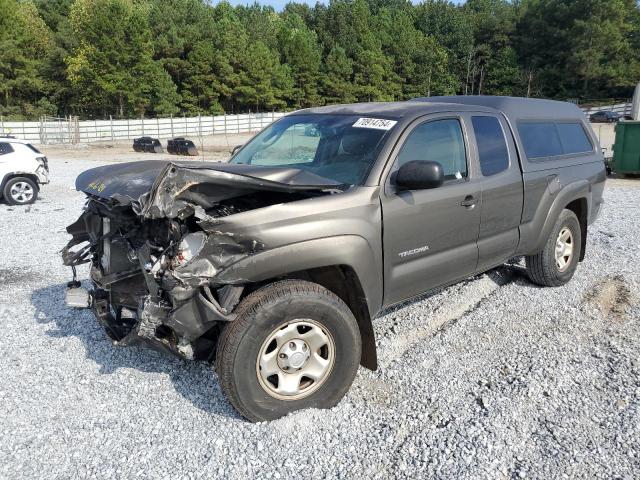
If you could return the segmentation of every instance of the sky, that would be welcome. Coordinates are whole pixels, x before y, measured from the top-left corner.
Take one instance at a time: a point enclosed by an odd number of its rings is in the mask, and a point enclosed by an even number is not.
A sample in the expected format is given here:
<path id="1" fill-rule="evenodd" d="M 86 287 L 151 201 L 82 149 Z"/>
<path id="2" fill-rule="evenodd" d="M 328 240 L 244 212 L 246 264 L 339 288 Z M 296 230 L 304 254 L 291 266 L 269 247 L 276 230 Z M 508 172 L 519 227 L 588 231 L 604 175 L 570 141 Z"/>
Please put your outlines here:
<path id="1" fill-rule="evenodd" d="M 274 7 L 278 11 L 282 10 L 286 4 L 292 0 L 257 0 L 257 3 L 265 5 L 269 5 Z M 230 4 L 235 5 L 250 5 L 254 3 L 254 0 L 228 0 Z M 306 3 L 312 6 L 316 4 L 316 0 L 294 0 L 298 3 Z M 464 3 L 464 0 L 452 0 L 454 3 L 459 4 Z M 215 0 L 211 3 L 217 3 Z M 414 0 L 414 3 L 419 3 L 415 0 Z"/>

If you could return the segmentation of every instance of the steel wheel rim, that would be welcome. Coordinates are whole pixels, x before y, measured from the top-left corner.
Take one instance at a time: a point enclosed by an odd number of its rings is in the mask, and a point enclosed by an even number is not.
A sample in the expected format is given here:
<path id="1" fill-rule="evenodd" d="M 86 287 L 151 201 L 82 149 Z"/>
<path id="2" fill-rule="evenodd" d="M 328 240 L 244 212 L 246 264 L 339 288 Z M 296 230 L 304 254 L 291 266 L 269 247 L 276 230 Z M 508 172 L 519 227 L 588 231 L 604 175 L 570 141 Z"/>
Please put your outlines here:
<path id="1" fill-rule="evenodd" d="M 34 191 L 32 186 L 26 182 L 17 182 L 13 184 L 10 190 L 10 194 L 13 200 L 20 203 L 25 203 L 32 199 L 34 194 Z"/>
<path id="2" fill-rule="evenodd" d="M 569 267 L 573 258 L 574 246 L 574 240 L 572 232 L 568 227 L 563 227 L 559 233 L 556 241 L 555 256 L 556 265 L 560 273 L 566 271 Z"/>
<path id="3" fill-rule="evenodd" d="M 329 331 L 316 321 L 309 319 L 296 319 L 279 326 L 269 334 L 259 350 L 256 363 L 256 372 L 260 385 L 270 396 L 282 400 L 298 400 L 307 396 L 318 390 L 330 375 L 335 361 L 335 343 Z"/>

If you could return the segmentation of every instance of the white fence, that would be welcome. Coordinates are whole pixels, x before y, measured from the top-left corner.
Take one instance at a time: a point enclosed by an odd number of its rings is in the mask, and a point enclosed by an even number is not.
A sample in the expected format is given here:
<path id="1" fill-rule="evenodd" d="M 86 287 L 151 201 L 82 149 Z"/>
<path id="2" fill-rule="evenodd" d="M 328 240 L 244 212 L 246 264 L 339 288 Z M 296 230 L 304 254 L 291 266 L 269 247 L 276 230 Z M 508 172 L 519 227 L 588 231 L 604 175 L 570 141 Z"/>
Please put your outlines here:
<path id="1" fill-rule="evenodd" d="M 10 134 L 37 143 L 47 144 L 64 143 L 80 143 L 131 139 L 142 136 L 148 136 L 165 139 L 180 136 L 198 136 L 231 133 L 245 133 L 258 131 L 285 115 L 281 112 L 267 112 L 265 113 L 187 117 L 177 117 L 150 119 L 127 119 L 87 120 L 79 121 L 77 117 L 57 118 L 44 117 L 39 121 L 26 122 L 4 121 L 0 116 L 0 134 Z M 618 104 L 583 109 L 586 116 L 601 110 L 610 110 L 625 115 L 631 114 L 631 103 L 622 103 Z"/>
<path id="2" fill-rule="evenodd" d="M 622 115 L 630 115 L 632 108 L 632 102 L 623 103 L 605 106 L 594 107 L 588 108 L 582 108 L 583 112 L 588 116 L 596 112 L 601 111 L 612 111 L 618 113 Z"/>
<path id="3" fill-rule="evenodd" d="M 258 131 L 285 115 L 281 111 L 249 114 L 188 117 L 176 117 L 152 119 L 96 120 L 77 121 L 77 117 L 59 118 L 44 118 L 36 122 L 13 122 L 0 120 L 0 134 L 9 134 L 41 144 L 63 143 L 79 143 L 131 139 L 142 136 L 149 136 L 159 138 L 172 138 L 178 136 L 198 136 L 229 133 L 245 133 Z"/>

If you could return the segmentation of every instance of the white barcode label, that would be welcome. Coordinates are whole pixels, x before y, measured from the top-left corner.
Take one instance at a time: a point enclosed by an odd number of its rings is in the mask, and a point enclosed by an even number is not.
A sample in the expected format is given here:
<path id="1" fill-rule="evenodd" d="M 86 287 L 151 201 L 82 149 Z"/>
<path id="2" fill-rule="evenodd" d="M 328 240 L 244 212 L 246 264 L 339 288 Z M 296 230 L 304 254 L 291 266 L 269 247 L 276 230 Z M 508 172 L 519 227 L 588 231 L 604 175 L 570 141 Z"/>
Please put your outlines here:
<path id="1" fill-rule="evenodd" d="M 385 119 L 373 118 L 359 118 L 353 125 L 353 127 L 358 128 L 364 128 L 384 130 L 388 130 L 392 128 L 397 122 L 397 121 Z"/>

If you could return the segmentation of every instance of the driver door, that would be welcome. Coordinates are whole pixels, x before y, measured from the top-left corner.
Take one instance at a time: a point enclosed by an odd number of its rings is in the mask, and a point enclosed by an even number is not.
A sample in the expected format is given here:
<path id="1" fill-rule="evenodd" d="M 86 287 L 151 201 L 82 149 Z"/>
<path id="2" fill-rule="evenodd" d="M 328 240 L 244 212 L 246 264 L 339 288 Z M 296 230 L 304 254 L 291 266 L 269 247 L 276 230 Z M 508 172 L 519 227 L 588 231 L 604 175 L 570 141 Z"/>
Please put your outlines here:
<path id="1" fill-rule="evenodd" d="M 386 307 L 440 286 L 466 277 L 474 273 L 478 260 L 477 242 L 479 233 L 481 205 L 480 187 L 470 166 L 468 142 L 462 118 L 455 116 L 441 116 L 418 120 L 404 133 L 393 154 L 395 158 L 382 197 L 384 261 L 384 303 Z M 394 185 L 394 174 L 404 163 L 414 160 L 436 161 L 442 165 L 445 176 L 443 185 L 431 189 L 400 191 Z"/>

